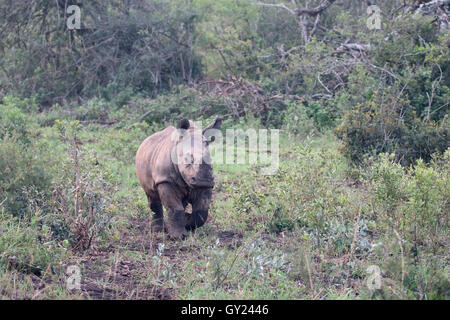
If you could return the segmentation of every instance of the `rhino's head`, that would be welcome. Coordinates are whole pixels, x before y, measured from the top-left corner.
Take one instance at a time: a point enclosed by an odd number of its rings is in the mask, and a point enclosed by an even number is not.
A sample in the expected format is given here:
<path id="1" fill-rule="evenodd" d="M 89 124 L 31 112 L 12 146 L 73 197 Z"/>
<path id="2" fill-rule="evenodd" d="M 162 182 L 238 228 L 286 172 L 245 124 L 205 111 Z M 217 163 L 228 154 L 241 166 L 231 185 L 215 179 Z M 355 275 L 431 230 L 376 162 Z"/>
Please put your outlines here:
<path id="1" fill-rule="evenodd" d="M 202 130 L 194 126 L 192 122 L 186 119 L 182 119 L 177 125 L 176 148 L 176 156 L 174 153 L 172 159 L 177 167 L 185 183 L 191 187 L 210 188 L 214 187 L 214 180 L 210 154 L 208 144 L 214 139 L 214 129 L 219 130 L 223 119 L 219 118 Z"/>

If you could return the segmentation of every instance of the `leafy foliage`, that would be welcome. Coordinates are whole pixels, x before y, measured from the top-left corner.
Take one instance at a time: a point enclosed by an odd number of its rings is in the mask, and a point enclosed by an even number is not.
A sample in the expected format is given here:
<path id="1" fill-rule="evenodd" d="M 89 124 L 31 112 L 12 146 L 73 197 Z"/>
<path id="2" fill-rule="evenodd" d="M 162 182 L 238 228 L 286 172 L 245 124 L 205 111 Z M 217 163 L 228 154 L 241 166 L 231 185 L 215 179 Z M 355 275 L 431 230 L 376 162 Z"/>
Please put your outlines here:
<path id="1" fill-rule="evenodd" d="M 449 5 L 429 14 L 418 12 L 418 0 L 372 1 L 382 10 L 380 31 L 367 29 L 367 1 L 320 1 L 185 0 L 91 1 L 80 4 L 82 29 L 69 31 L 66 26 L 68 0 L 1 1 L 0 51 L 2 55 L 0 62 L 0 298 L 187 299 L 448 299 L 449 138 L 449 31 L 441 21 Z M 136 177 L 134 158 L 139 145 L 147 136 L 179 121 L 183 117 L 205 122 L 223 115 L 223 128 L 280 128 L 280 168 L 274 176 L 260 176 L 259 165 L 214 165 L 216 184 L 208 222 L 182 243 L 167 239 L 165 234 L 150 233 L 148 201 Z M 66 265 L 81 265 L 84 280 L 81 291 L 66 291 Z M 379 267 L 382 286 L 374 291 L 366 284 L 372 267 Z"/>

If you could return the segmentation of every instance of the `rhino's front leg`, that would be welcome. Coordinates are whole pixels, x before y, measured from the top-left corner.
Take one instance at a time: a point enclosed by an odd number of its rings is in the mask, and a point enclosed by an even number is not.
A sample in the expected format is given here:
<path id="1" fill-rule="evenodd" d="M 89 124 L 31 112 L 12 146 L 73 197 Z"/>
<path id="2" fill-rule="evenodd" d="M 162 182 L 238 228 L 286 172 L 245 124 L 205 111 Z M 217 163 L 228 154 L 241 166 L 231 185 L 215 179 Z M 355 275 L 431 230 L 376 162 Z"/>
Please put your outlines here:
<path id="1" fill-rule="evenodd" d="M 191 194 L 192 214 L 187 217 L 186 225 L 186 229 L 191 230 L 195 230 L 193 229 L 203 226 L 207 219 L 209 207 L 212 194 L 212 188 L 200 188 L 198 189 L 194 189 Z"/>
<path id="2" fill-rule="evenodd" d="M 168 220 L 168 224 L 167 226 L 170 238 L 178 239 L 186 237 L 188 233 L 185 227 L 185 212 L 180 195 L 180 192 L 174 186 L 169 183 L 160 183 L 157 188 L 162 203 L 167 210 Z"/>

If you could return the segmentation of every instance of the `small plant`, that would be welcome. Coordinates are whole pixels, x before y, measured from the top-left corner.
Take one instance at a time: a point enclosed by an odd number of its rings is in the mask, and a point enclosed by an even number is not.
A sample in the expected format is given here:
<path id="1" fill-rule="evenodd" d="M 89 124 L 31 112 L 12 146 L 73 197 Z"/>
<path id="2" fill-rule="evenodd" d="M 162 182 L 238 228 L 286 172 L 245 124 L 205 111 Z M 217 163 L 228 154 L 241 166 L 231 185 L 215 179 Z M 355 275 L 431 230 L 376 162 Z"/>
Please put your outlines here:
<path id="1" fill-rule="evenodd" d="M 174 269 L 174 265 L 165 259 L 163 255 L 164 253 L 165 247 L 164 243 L 158 243 L 156 251 L 156 255 L 152 256 L 152 261 L 155 272 L 154 273 L 154 277 L 152 283 L 156 284 L 160 286 L 167 285 L 173 282 L 177 279 L 177 275 Z"/>
<path id="2" fill-rule="evenodd" d="M 421 118 L 411 104 L 407 96 L 397 93 L 395 89 L 389 89 L 382 93 L 374 92 L 370 98 L 363 104 L 358 104 L 344 114 L 342 124 L 336 129 L 336 133 L 343 143 L 342 150 L 348 158 L 358 164 L 362 163 L 367 155 L 383 153 L 395 154 L 396 159 L 403 165 L 408 165 L 420 158 L 426 161 L 430 161 L 433 154 L 437 152 L 441 154 L 448 148 L 449 122 L 448 116 L 436 121 Z"/>
<path id="3" fill-rule="evenodd" d="M 247 259 L 242 260 L 242 267 L 244 268 L 246 276 L 255 277 L 264 277 L 268 271 L 274 271 L 279 270 L 286 267 L 286 262 L 283 254 L 277 250 L 273 251 L 267 248 L 263 241 L 255 240 L 245 247 L 244 253 Z"/>
<path id="4" fill-rule="evenodd" d="M 294 221 L 288 217 L 283 214 L 283 207 L 279 204 L 278 203 L 275 207 L 272 219 L 271 220 L 268 224 L 268 229 L 272 232 L 278 233 L 284 231 L 289 231 L 293 229 L 295 225 L 295 221 Z"/>
<path id="5" fill-rule="evenodd" d="M 105 178 L 109 174 L 103 171 L 98 164 L 97 160 L 88 153 L 84 155 L 81 149 L 81 143 L 77 136 L 80 130 L 78 121 L 68 122 L 55 121 L 55 125 L 59 133 L 61 140 L 66 143 L 69 156 L 63 166 L 62 174 L 55 186 L 54 195 L 54 205 L 63 215 L 66 224 L 70 232 L 70 240 L 74 249 L 80 251 L 86 250 L 91 246 L 93 238 L 101 233 L 109 223 L 112 218 L 110 214 L 112 208 L 110 195 L 114 190 L 114 185 Z"/>

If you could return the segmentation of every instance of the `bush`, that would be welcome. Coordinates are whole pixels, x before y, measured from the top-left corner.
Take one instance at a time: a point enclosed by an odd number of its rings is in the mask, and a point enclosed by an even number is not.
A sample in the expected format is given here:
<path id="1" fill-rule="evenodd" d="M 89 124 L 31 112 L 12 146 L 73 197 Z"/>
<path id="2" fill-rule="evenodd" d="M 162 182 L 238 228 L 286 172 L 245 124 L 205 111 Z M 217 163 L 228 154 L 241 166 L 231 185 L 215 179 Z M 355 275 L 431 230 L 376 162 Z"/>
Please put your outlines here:
<path id="1" fill-rule="evenodd" d="M 416 116 L 415 110 L 404 96 L 397 96 L 391 91 L 387 91 L 380 95 L 376 92 L 366 103 L 358 105 L 345 113 L 342 124 L 336 129 L 336 133 L 343 143 L 342 151 L 351 160 L 357 163 L 361 163 L 367 154 L 391 153 L 395 153 L 396 158 L 402 165 L 408 165 L 421 158 L 428 162 L 434 153 L 443 153 L 448 147 L 449 121 L 447 117 L 438 122 L 424 121 Z"/>
<path id="2" fill-rule="evenodd" d="M 395 155 L 382 154 L 379 160 L 372 159 L 373 163 L 367 168 L 365 181 L 369 195 L 369 200 L 373 209 L 373 217 L 378 231 L 385 235 L 382 240 L 378 242 L 373 258 L 382 263 L 380 267 L 386 270 L 386 277 L 403 281 L 406 297 L 440 299 L 448 295 L 448 281 L 445 276 L 445 268 L 442 262 L 447 258 L 446 245 L 448 234 L 448 211 L 450 194 L 448 171 L 440 165 L 442 161 L 448 160 L 450 149 L 441 157 L 435 158 L 430 165 L 426 165 L 422 160 L 418 160 L 416 165 L 405 169 L 394 161 Z"/>
<path id="3" fill-rule="evenodd" d="M 96 153 L 91 150 L 83 148 L 79 143 L 78 136 L 81 130 L 78 121 L 55 121 L 55 127 L 59 133 L 59 139 L 67 145 L 67 155 L 63 157 L 53 181 L 53 197 L 47 201 L 52 208 L 53 215 L 48 215 L 46 222 L 52 226 L 54 236 L 60 239 L 68 240 L 75 250 L 82 251 L 89 249 L 92 241 L 104 235 L 109 224 L 112 219 L 115 205 L 112 200 L 116 191 L 115 179 L 112 173 L 98 162 Z"/>
<path id="4" fill-rule="evenodd" d="M 0 104 L 0 139 L 7 135 L 11 135 L 13 134 L 17 137 L 22 141 L 28 141 L 28 136 L 27 138 L 28 130 L 28 120 L 25 114 L 17 107 L 13 105 L 9 104 Z"/>
<path id="5" fill-rule="evenodd" d="M 32 140 L 28 143 L 23 143 L 13 135 L 5 135 L 0 141 L 0 202 L 6 213 L 29 221 L 34 214 L 40 217 L 40 222 L 48 226 L 54 239 L 71 241 L 75 248 L 83 250 L 88 248 L 93 240 L 103 235 L 106 228 L 109 224 L 114 207 L 113 198 L 115 190 L 115 179 L 110 171 L 98 163 L 96 153 L 91 150 L 85 150 L 80 147 L 77 133 L 80 129 L 77 122 L 66 122 L 56 121 L 56 127 L 59 131 L 61 140 L 66 144 L 67 152 L 65 154 L 57 144 L 50 147 L 51 142 L 46 139 L 38 139 Z M 53 154 L 48 153 L 48 149 L 53 149 Z"/>
<path id="6" fill-rule="evenodd" d="M 334 117 L 328 108 L 315 101 L 311 101 L 305 105 L 304 103 L 287 102 L 288 108 L 284 113 L 284 117 L 283 121 L 285 129 L 287 130 L 289 134 L 293 134 L 301 136 L 306 136 L 312 132 L 323 132 L 333 126 L 334 126 Z"/>
<path id="7" fill-rule="evenodd" d="M 50 227 L 42 223 L 42 219 L 37 214 L 27 219 L 19 219 L 3 212 L 0 216 L 0 271 L 4 265 L 7 269 L 12 268 L 27 273 L 32 273 L 39 276 L 44 272 L 48 270 L 55 272 L 61 266 L 59 262 L 66 254 L 65 249 L 58 245 L 58 243 L 52 239 Z"/>
<path id="8" fill-rule="evenodd" d="M 196 26 L 199 14 L 193 6 L 185 6 L 180 10 L 180 3 L 161 1 L 142 1 L 125 5 L 120 1 L 110 1 L 106 3 L 84 3 L 83 8 L 82 30 L 70 31 L 60 17 L 66 15 L 64 6 L 39 0 L 35 7 L 22 0 L 14 3 L 0 3 L 0 16 L 5 17 L 12 9 L 17 13 L 13 19 L 6 19 L 1 28 L 3 36 L 0 42 L 0 46 L 5 49 L 2 53 L 2 72 L 6 75 L 0 79 L 0 87 L 23 97 L 33 97 L 41 107 L 49 107 L 55 103 L 62 103 L 67 99 L 87 98 L 97 96 L 120 103 L 127 101 L 129 97 L 121 91 L 142 92 L 148 96 L 170 88 L 174 85 L 194 81 L 203 74 L 203 66 L 193 47 L 197 35 Z M 20 38 L 15 31 L 18 27 L 21 31 Z M 52 33 L 51 39 L 41 35 Z M 40 18 L 36 18 L 40 13 L 44 15 Z"/>
<path id="9" fill-rule="evenodd" d="M 32 144 L 25 144 L 19 140 L 14 136 L 6 135 L 0 141 L 0 201 L 7 199 L 4 204 L 7 211 L 15 216 L 22 216 L 31 213 L 30 203 L 34 202 L 34 196 L 38 193 L 45 195 L 47 197 L 51 197 L 51 174 L 49 171 L 51 160 L 44 150 Z M 45 206 L 41 203 L 37 203 L 42 207 Z"/>
<path id="10" fill-rule="evenodd" d="M 345 160 L 334 150 L 321 149 L 313 152 L 307 140 L 304 146 L 299 147 L 294 154 L 295 158 L 295 167 L 289 162 L 289 167 L 281 166 L 277 174 L 272 176 L 255 178 L 257 182 L 257 187 L 248 185 L 248 182 L 244 181 L 239 185 L 239 192 L 234 199 L 234 208 L 239 214 L 241 220 L 245 220 L 249 228 L 261 228 L 273 232 L 289 231 L 298 228 L 304 228 L 319 243 L 324 242 L 331 245 L 340 238 L 335 233 L 342 233 L 339 226 L 343 226 L 346 233 L 348 227 L 341 224 L 343 215 L 348 215 L 348 212 L 344 212 L 343 205 L 349 201 L 343 189 L 339 185 L 340 174 L 345 166 Z"/>

